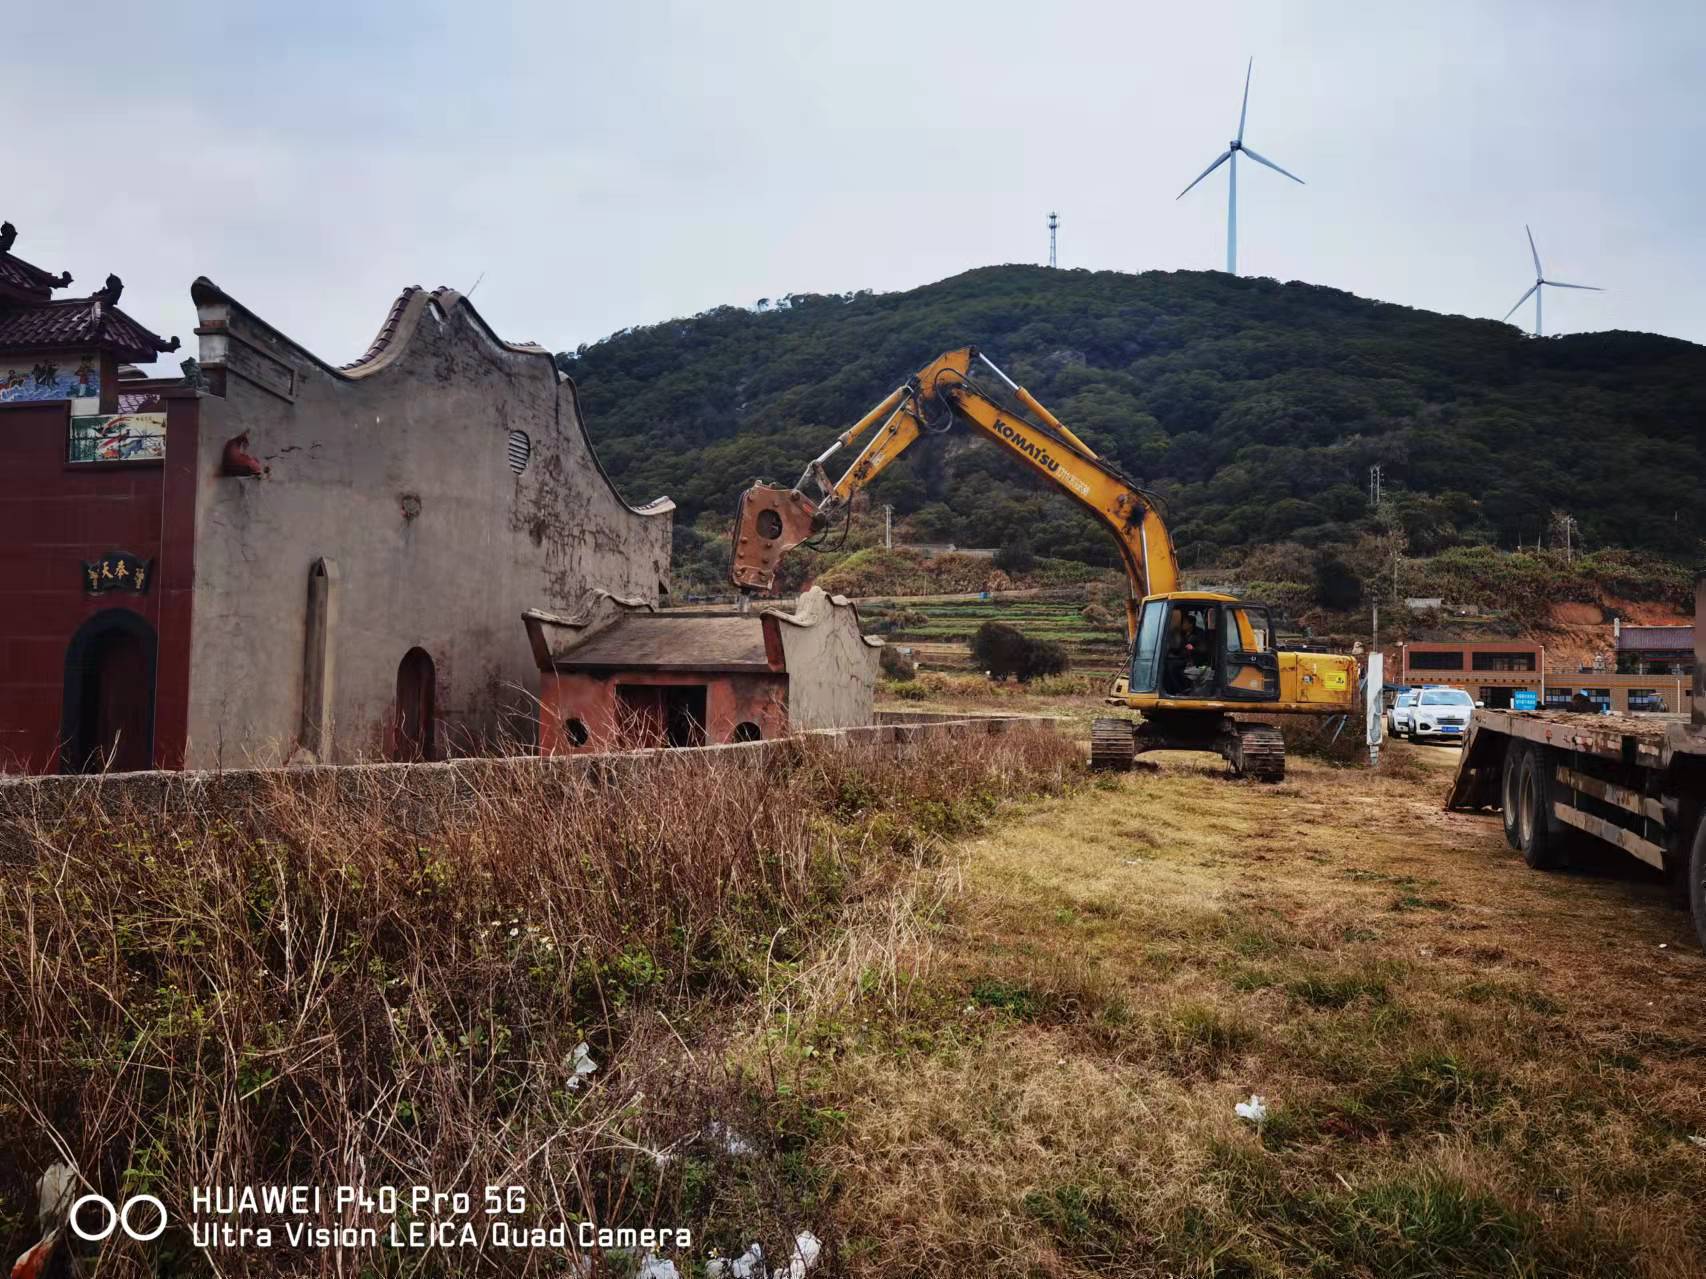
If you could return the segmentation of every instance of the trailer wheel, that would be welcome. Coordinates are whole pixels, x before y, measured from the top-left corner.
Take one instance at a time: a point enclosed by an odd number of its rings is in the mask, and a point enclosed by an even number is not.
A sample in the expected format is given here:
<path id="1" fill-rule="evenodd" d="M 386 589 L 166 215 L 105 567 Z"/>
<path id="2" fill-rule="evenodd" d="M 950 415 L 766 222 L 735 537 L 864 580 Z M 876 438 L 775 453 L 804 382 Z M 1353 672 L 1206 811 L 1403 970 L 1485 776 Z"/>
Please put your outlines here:
<path id="1" fill-rule="evenodd" d="M 1524 750 L 1520 773 L 1518 809 L 1518 844 L 1529 867 L 1540 870 L 1555 868 L 1559 863 L 1557 843 L 1550 830 L 1551 788 L 1549 782 L 1550 761 L 1544 748 Z"/>
<path id="2" fill-rule="evenodd" d="M 1696 827 L 1688 868 L 1688 904 L 1697 936 L 1702 946 L 1706 948 L 1706 815 L 1703 815 Z"/>
<path id="3" fill-rule="evenodd" d="M 1520 805 L 1520 791 L 1524 759 L 1526 752 L 1520 739 L 1507 737 L 1505 755 L 1501 775 L 1500 804 L 1504 833 L 1510 848 L 1521 849 L 1521 844 L 1518 832 L 1518 813 Z"/>

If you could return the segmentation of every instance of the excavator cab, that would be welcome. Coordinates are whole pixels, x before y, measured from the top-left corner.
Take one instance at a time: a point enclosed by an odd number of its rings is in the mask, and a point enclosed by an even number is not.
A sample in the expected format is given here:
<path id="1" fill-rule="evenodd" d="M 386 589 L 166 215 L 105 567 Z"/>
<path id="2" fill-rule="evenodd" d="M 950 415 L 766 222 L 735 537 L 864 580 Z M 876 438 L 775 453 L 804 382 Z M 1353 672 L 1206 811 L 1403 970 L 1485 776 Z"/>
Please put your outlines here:
<path id="1" fill-rule="evenodd" d="M 1171 702 L 1225 701 L 1259 702 L 1280 700 L 1280 679 L 1268 608 L 1212 594 L 1180 593 L 1143 600 L 1127 689 L 1130 695 L 1161 706 Z"/>

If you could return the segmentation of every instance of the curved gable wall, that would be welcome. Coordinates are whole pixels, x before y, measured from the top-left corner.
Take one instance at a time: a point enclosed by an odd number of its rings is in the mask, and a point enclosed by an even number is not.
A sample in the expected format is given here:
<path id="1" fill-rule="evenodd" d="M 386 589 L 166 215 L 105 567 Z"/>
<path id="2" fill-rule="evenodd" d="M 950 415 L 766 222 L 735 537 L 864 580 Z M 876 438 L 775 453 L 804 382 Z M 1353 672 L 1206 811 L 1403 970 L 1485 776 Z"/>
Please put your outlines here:
<path id="1" fill-rule="evenodd" d="M 336 562 L 337 578 L 327 634 L 333 760 L 383 753 L 399 661 L 412 646 L 428 650 L 438 673 L 437 703 L 448 740 L 469 751 L 506 727 L 525 733 L 536 674 L 520 615 L 526 608 L 567 609 L 589 588 L 655 601 L 668 576 L 672 504 L 665 499 L 635 510 L 620 499 L 593 455 L 570 385 L 542 349 L 503 343 L 460 294 L 409 290 L 397 300 L 372 348 L 353 366 L 334 368 L 271 328 L 203 279 L 192 290 L 200 312 L 201 362 L 215 393 L 203 399 L 197 454 L 196 589 L 190 684 L 189 763 L 201 766 L 286 758 L 299 745 L 309 572 L 319 558 Z M 226 443 L 241 434 L 266 474 L 241 478 L 220 474 Z M 527 432 L 532 456 L 519 477 L 508 465 L 512 430 Z"/>

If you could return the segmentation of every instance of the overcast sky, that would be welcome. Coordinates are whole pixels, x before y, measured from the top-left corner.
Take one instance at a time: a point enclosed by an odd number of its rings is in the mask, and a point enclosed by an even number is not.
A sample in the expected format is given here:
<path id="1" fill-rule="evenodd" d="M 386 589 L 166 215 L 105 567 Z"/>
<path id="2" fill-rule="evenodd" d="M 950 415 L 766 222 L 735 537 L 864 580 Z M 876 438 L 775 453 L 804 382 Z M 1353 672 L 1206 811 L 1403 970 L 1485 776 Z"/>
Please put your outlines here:
<path id="1" fill-rule="evenodd" d="M 1060 265 L 1123 270 L 1219 268 L 1224 262 L 1225 169 L 1178 202 L 1174 198 L 1235 133 L 1246 56 L 1255 57 L 1246 142 L 1307 181 L 1302 188 L 1252 164 L 1240 165 L 1240 269 L 1436 310 L 1498 319 L 1533 281 L 1523 224 L 1531 222 L 1548 276 L 1608 290 L 1548 293 L 1547 332 L 1627 328 L 1705 341 L 1706 5 L 1678 2 L 1300 4 L 792 2 L 460 4 L 301 1 L 255 7 L 91 2 L 70 23 L 62 7 L 30 2 L 9 14 L 0 110 L 13 155 L 0 212 L 20 227 L 19 255 L 51 270 L 71 269 L 82 293 L 117 271 L 131 315 L 194 350 L 190 281 L 202 273 L 333 363 L 357 358 L 403 285 L 478 287 L 474 302 L 504 337 L 569 348 L 625 327 L 790 292 L 905 289 L 984 264 L 1046 259 L 1048 210 L 1061 212 Z"/>

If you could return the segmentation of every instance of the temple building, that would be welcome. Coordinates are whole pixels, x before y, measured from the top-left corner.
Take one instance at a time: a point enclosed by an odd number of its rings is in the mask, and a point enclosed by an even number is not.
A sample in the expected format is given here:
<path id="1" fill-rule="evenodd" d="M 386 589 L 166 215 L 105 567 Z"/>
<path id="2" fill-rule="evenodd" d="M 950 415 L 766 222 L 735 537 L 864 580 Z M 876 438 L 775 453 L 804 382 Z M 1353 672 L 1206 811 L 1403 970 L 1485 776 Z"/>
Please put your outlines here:
<path id="1" fill-rule="evenodd" d="M 543 347 L 504 341 L 455 290 L 405 289 L 360 360 L 334 366 L 293 341 L 204 277 L 191 286 L 200 349 L 178 378 L 147 378 L 134 368 L 177 348 L 119 310 L 120 279 L 84 298 L 58 296 L 71 282 L 14 255 L 15 230 L 0 227 L 0 770 L 33 772 L 436 758 L 533 744 L 535 660 L 516 618 L 528 608 L 570 609 L 591 589 L 655 604 L 668 587 L 671 502 L 626 505 L 597 463 L 570 383 Z"/>

